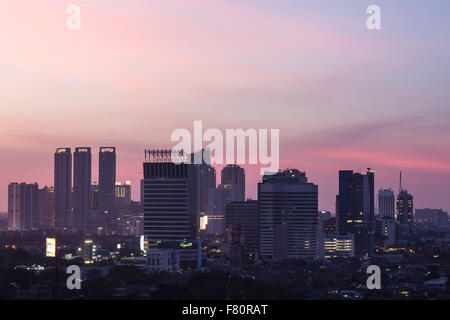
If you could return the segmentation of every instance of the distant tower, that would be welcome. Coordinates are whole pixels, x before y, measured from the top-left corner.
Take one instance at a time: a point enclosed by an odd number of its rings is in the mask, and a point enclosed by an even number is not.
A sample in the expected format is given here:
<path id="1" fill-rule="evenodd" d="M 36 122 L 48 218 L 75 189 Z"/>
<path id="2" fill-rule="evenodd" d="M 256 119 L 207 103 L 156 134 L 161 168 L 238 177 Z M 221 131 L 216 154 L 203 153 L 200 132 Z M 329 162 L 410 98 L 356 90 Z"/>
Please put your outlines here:
<path id="1" fill-rule="evenodd" d="M 245 172 L 243 168 L 237 165 L 229 164 L 222 169 L 221 176 L 221 185 L 225 188 L 232 188 L 238 190 L 239 198 L 237 201 L 245 201 Z"/>
<path id="2" fill-rule="evenodd" d="M 396 221 L 399 225 L 399 236 L 407 236 L 413 234 L 413 196 L 405 189 L 404 191 L 402 184 L 402 173 L 400 172 L 399 194 L 397 195 Z"/>
<path id="3" fill-rule="evenodd" d="M 100 209 L 104 212 L 113 213 L 115 206 L 115 193 L 116 171 L 116 147 L 101 147 L 99 154 L 99 205 Z"/>
<path id="4" fill-rule="evenodd" d="M 393 219 L 395 218 L 395 197 L 394 192 L 390 189 L 380 189 L 378 194 L 379 216 L 383 218 L 383 217 L 387 217 Z"/>
<path id="5" fill-rule="evenodd" d="M 72 156 L 70 148 L 57 148 L 54 157 L 54 204 L 55 224 L 55 228 L 61 229 L 69 226 L 72 203 Z"/>
<path id="6" fill-rule="evenodd" d="M 91 148 L 86 147 L 84 148 L 79 147 L 75 149 L 74 158 L 74 170 L 73 203 L 74 213 L 77 227 L 84 232 L 86 232 L 86 223 L 90 207 L 91 170 Z"/>

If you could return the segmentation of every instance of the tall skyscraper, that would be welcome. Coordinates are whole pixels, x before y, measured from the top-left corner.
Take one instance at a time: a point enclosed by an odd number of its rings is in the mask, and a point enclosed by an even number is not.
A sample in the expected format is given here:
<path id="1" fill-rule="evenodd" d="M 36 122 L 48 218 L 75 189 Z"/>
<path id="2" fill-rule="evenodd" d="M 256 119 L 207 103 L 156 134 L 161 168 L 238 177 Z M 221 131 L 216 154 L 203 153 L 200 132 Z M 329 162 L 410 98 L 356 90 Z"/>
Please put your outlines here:
<path id="1" fill-rule="evenodd" d="M 386 217 L 393 219 L 395 218 L 395 197 L 394 192 L 390 189 L 380 189 L 378 195 L 379 216 L 383 218 Z"/>
<path id="2" fill-rule="evenodd" d="M 116 171 L 116 147 L 101 147 L 99 154 L 99 205 L 101 210 L 110 214 L 114 212 L 115 204 L 115 193 Z"/>
<path id="3" fill-rule="evenodd" d="M 374 251 L 375 216 L 374 215 L 374 172 L 368 169 L 366 174 L 356 173 L 350 170 L 345 170 L 339 171 L 339 193 L 337 197 L 336 207 L 337 211 L 336 216 L 338 233 L 341 235 L 354 234 L 355 248 L 355 256 L 360 257 L 372 256 Z"/>
<path id="4" fill-rule="evenodd" d="M 46 186 L 38 190 L 38 208 L 39 214 L 38 214 L 40 222 L 39 225 L 42 228 L 48 229 L 54 227 L 54 188 Z"/>
<path id="5" fill-rule="evenodd" d="M 237 201 L 245 201 L 245 172 L 243 168 L 237 165 L 229 164 L 224 167 L 221 172 L 221 183 L 224 188 L 232 188 L 238 190 L 239 198 Z"/>
<path id="6" fill-rule="evenodd" d="M 318 220 L 318 186 L 312 183 L 309 183 L 304 172 L 293 169 L 280 172 L 273 175 L 264 175 L 261 182 L 258 185 L 259 217 L 259 235 L 260 239 L 259 252 L 259 256 L 267 258 L 295 258 L 316 257 L 317 253 L 317 232 L 316 232 Z"/>
<path id="7" fill-rule="evenodd" d="M 75 224 L 78 228 L 84 232 L 86 232 L 86 222 L 89 214 L 90 206 L 91 171 L 92 165 L 92 161 L 91 148 L 87 147 L 79 147 L 75 149 L 74 158 L 74 172 L 73 177 L 74 181 L 73 190 L 73 204 Z"/>
<path id="8" fill-rule="evenodd" d="M 172 150 L 147 150 L 145 161 L 143 165 L 144 175 L 144 234 L 149 242 L 154 242 L 158 241 L 167 242 L 181 242 L 185 240 L 189 241 L 196 239 L 199 228 L 197 196 L 197 177 L 195 165 L 182 163 L 178 165 L 171 161 Z"/>
<path id="9" fill-rule="evenodd" d="M 10 183 L 8 187 L 8 230 L 13 231 L 17 230 L 21 230 L 21 197 L 20 188 L 18 183 Z"/>
<path id="10" fill-rule="evenodd" d="M 397 197 L 396 220 L 398 226 L 400 236 L 407 236 L 412 234 L 413 230 L 413 196 L 406 191 L 408 190 L 401 190 Z"/>
<path id="11" fill-rule="evenodd" d="M 15 183 L 11 183 L 8 188 L 8 229 L 13 230 L 28 231 L 39 227 L 38 194 L 38 184 Z"/>
<path id="12" fill-rule="evenodd" d="M 72 154 L 70 148 L 57 148 L 54 157 L 54 204 L 55 224 L 55 228 L 61 229 L 68 227 L 71 221 L 72 197 Z"/>

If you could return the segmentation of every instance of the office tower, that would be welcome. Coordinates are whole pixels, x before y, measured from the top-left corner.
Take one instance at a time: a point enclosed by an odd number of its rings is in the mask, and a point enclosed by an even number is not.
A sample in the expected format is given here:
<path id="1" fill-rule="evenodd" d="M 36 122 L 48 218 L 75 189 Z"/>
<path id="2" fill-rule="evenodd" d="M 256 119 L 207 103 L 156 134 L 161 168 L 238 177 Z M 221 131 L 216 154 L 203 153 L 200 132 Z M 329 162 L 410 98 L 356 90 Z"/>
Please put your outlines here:
<path id="1" fill-rule="evenodd" d="M 316 257 L 317 243 L 316 235 L 318 216 L 318 186 L 312 183 L 309 183 L 304 172 L 293 169 L 280 172 L 273 175 L 264 175 L 261 182 L 258 184 L 259 218 L 259 232 L 260 236 L 259 256 L 267 258 L 295 258 Z"/>
<path id="2" fill-rule="evenodd" d="M 406 191 L 408 190 L 401 190 L 397 197 L 396 220 L 398 227 L 398 236 L 407 236 L 412 234 L 413 230 L 413 196 Z"/>
<path id="3" fill-rule="evenodd" d="M 54 202 L 55 228 L 61 229 L 69 227 L 70 217 L 71 219 L 72 199 L 72 156 L 70 148 L 57 148 L 54 157 Z"/>
<path id="4" fill-rule="evenodd" d="M 39 227 L 38 204 L 38 184 L 12 183 L 8 185 L 8 230 L 13 230 L 28 231 Z"/>
<path id="5" fill-rule="evenodd" d="M 126 183 L 116 182 L 115 189 L 115 207 L 119 209 L 124 209 L 129 207 L 131 202 L 131 182 L 129 181 L 124 182 Z"/>
<path id="6" fill-rule="evenodd" d="M 382 217 L 387 217 L 393 219 L 395 218 L 395 197 L 394 192 L 390 189 L 380 189 L 378 195 L 379 216 Z"/>
<path id="7" fill-rule="evenodd" d="M 171 160 L 171 150 L 145 150 L 146 159 L 143 165 L 144 173 L 144 234 L 149 242 L 163 241 L 164 242 L 178 242 L 178 247 L 180 242 L 185 240 L 189 241 L 197 238 L 197 233 L 199 229 L 197 215 L 198 206 L 197 201 L 197 177 L 195 165 L 186 163 L 176 164 Z"/>
<path id="8" fill-rule="evenodd" d="M 244 202 L 231 202 L 225 206 L 225 226 L 230 238 L 233 232 L 233 228 L 239 227 L 240 240 L 239 243 L 241 245 L 244 256 L 244 261 L 250 261 L 254 260 L 258 251 L 259 242 L 258 219 L 258 201 L 252 200 L 248 200 Z"/>
<path id="9" fill-rule="evenodd" d="M 74 181 L 73 190 L 73 204 L 75 224 L 78 228 L 84 232 L 86 232 L 86 225 L 90 209 L 90 199 L 91 177 L 92 158 L 91 153 L 91 148 L 87 147 L 79 147 L 75 149 L 74 158 L 74 170 L 73 177 Z"/>
<path id="10" fill-rule="evenodd" d="M 49 187 L 45 186 L 44 188 L 38 190 L 38 208 L 39 214 L 38 214 L 40 222 L 39 221 L 39 226 L 45 229 L 54 228 L 54 191 L 53 187 Z"/>
<path id="11" fill-rule="evenodd" d="M 363 257 L 372 256 L 374 251 L 375 216 L 374 215 L 374 172 L 368 169 L 366 174 L 356 173 L 350 170 L 345 170 L 339 171 L 339 193 L 337 196 L 337 202 L 336 206 L 337 212 L 336 217 L 337 227 L 339 235 L 346 235 L 349 233 L 354 234 L 355 246 L 355 257 Z"/>
<path id="12" fill-rule="evenodd" d="M 99 154 L 99 204 L 100 208 L 103 212 L 111 214 L 114 212 L 115 204 L 115 193 L 116 171 L 116 147 L 101 147 Z"/>
<path id="13" fill-rule="evenodd" d="M 237 165 L 229 164 L 222 169 L 221 174 L 221 185 L 225 188 L 232 188 L 238 190 L 239 198 L 237 201 L 245 201 L 245 173 L 244 169 Z"/>

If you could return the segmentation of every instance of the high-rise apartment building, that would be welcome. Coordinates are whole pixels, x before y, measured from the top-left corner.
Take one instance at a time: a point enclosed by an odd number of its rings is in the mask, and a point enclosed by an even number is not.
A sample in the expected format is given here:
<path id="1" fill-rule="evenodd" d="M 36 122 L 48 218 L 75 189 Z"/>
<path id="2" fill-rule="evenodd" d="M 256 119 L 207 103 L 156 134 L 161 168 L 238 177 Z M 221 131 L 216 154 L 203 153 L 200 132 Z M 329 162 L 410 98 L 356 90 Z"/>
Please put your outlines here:
<path id="1" fill-rule="evenodd" d="M 115 207 L 115 194 L 116 172 L 116 147 L 101 147 L 99 153 L 99 208 L 105 213 L 113 214 Z"/>
<path id="2" fill-rule="evenodd" d="M 38 184 L 12 183 L 8 187 L 8 230 L 13 230 L 28 231 L 39 227 L 38 195 Z"/>
<path id="3" fill-rule="evenodd" d="M 74 218 L 75 226 L 84 232 L 86 232 L 86 225 L 90 209 L 91 183 L 91 175 L 92 161 L 91 148 L 87 147 L 79 147 L 75 149 L 74 158 L 74 168 L 73 177 L 74 181 L 73 186 L 73 200 Z"/>
<path id="4" fill-rule="evenodd" d="M 71 219 L 72 201 L 72 154 L 70 148 L 57 148 L 54 157 L 54 202 L 55 228 L 61 229 L 69 227 L 72 221 Z"/>

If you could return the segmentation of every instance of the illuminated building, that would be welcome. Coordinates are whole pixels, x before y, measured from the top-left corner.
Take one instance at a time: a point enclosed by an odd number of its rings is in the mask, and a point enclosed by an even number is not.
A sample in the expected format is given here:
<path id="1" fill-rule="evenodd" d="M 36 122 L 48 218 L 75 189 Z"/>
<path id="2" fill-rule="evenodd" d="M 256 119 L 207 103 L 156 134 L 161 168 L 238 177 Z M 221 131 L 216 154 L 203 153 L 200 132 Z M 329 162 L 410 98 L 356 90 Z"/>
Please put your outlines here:
<path id="1" fill-rule="evenodd" d="M 323 246 L 324 246 L 323 250 L 325 258 L 348 257 L 354 257 L 354 235 L 352 234 L 343 235 L 333 234 L 325 234 L 324 239 Z"/>
<path id="2" fill-rule="evenodd" d="M 131 202 L 131 183 L 130 181 L 126 181 L 125 183 L 116 182 L 115 187 L 115 207 L 119 209 L 121 209 L 128 208 Z"/>
<path id="3" fill-rule="evenodd" d="M 350 170 L 343 170 L 339 171 L 339 193 L 336 198 L 336 223 L 339 236 L 344 236 L 349 233 L 354 234 L 355 257 L 369 257 L 373 255 L 374 250 L 375 217 L 374 212 L 374 172 L 368 169 L 366 174 L 356 173 Z"/>
<path id="4" fill-rule="evenodd" d="M 101 212 L 112 214 L 115 208 L 115 193 L 116 171 L 116 147 L 101 147 L 99 153 L 99 196 L 99 208 L 103 211 Z"/>
<path id="5" fill-rule="evenodd" d="M 397 197 L 396 220 L 398 224 L 399 230 L 399 236 L 404 236 L 411 235 L 413 231 L 413 196 L 405 190 L 401 190 Z"/>
<path id="6" fill-rule="evenodd" d="M 87 221 L 90 209 L 90 203 L 91 171 L 92 163 L 91 148 L 87 147 L 77 147 L 74 152 L 73 193 L 73 204 L 75 225 L 84 232 L 86 232 Z"/>
<path id="7" fill-rule="evenodd" d="M 56 228 L 60 229 L 69 227 L 71 223 L 72 195 L 72 156 L 70 148 L 57 148 L 54 157 L 54 211 L 55 219 L 54 223 Z"/>
<path id="8" fill-rule="evenodd" d="M 96 244 L 95 246 L 92 240 L 85 240 L 84 243 L 83 247 L 81 249 L 81 255 L 85 263 L 88 264 L 93 263 L 94 258 L 96 251 Z"/>
<path id="9" fill-rule="evenodd" d="M 258 185 L 259 241 L 259 256 L 267 258 L 295 258 L 316 257 L 317 253 L 318 194 L 318 186 L 312 183 L 309 183 L 304 172 L 294 169 L 283 171 L 273 175 L 264 175 L 261 182 Z"/>

